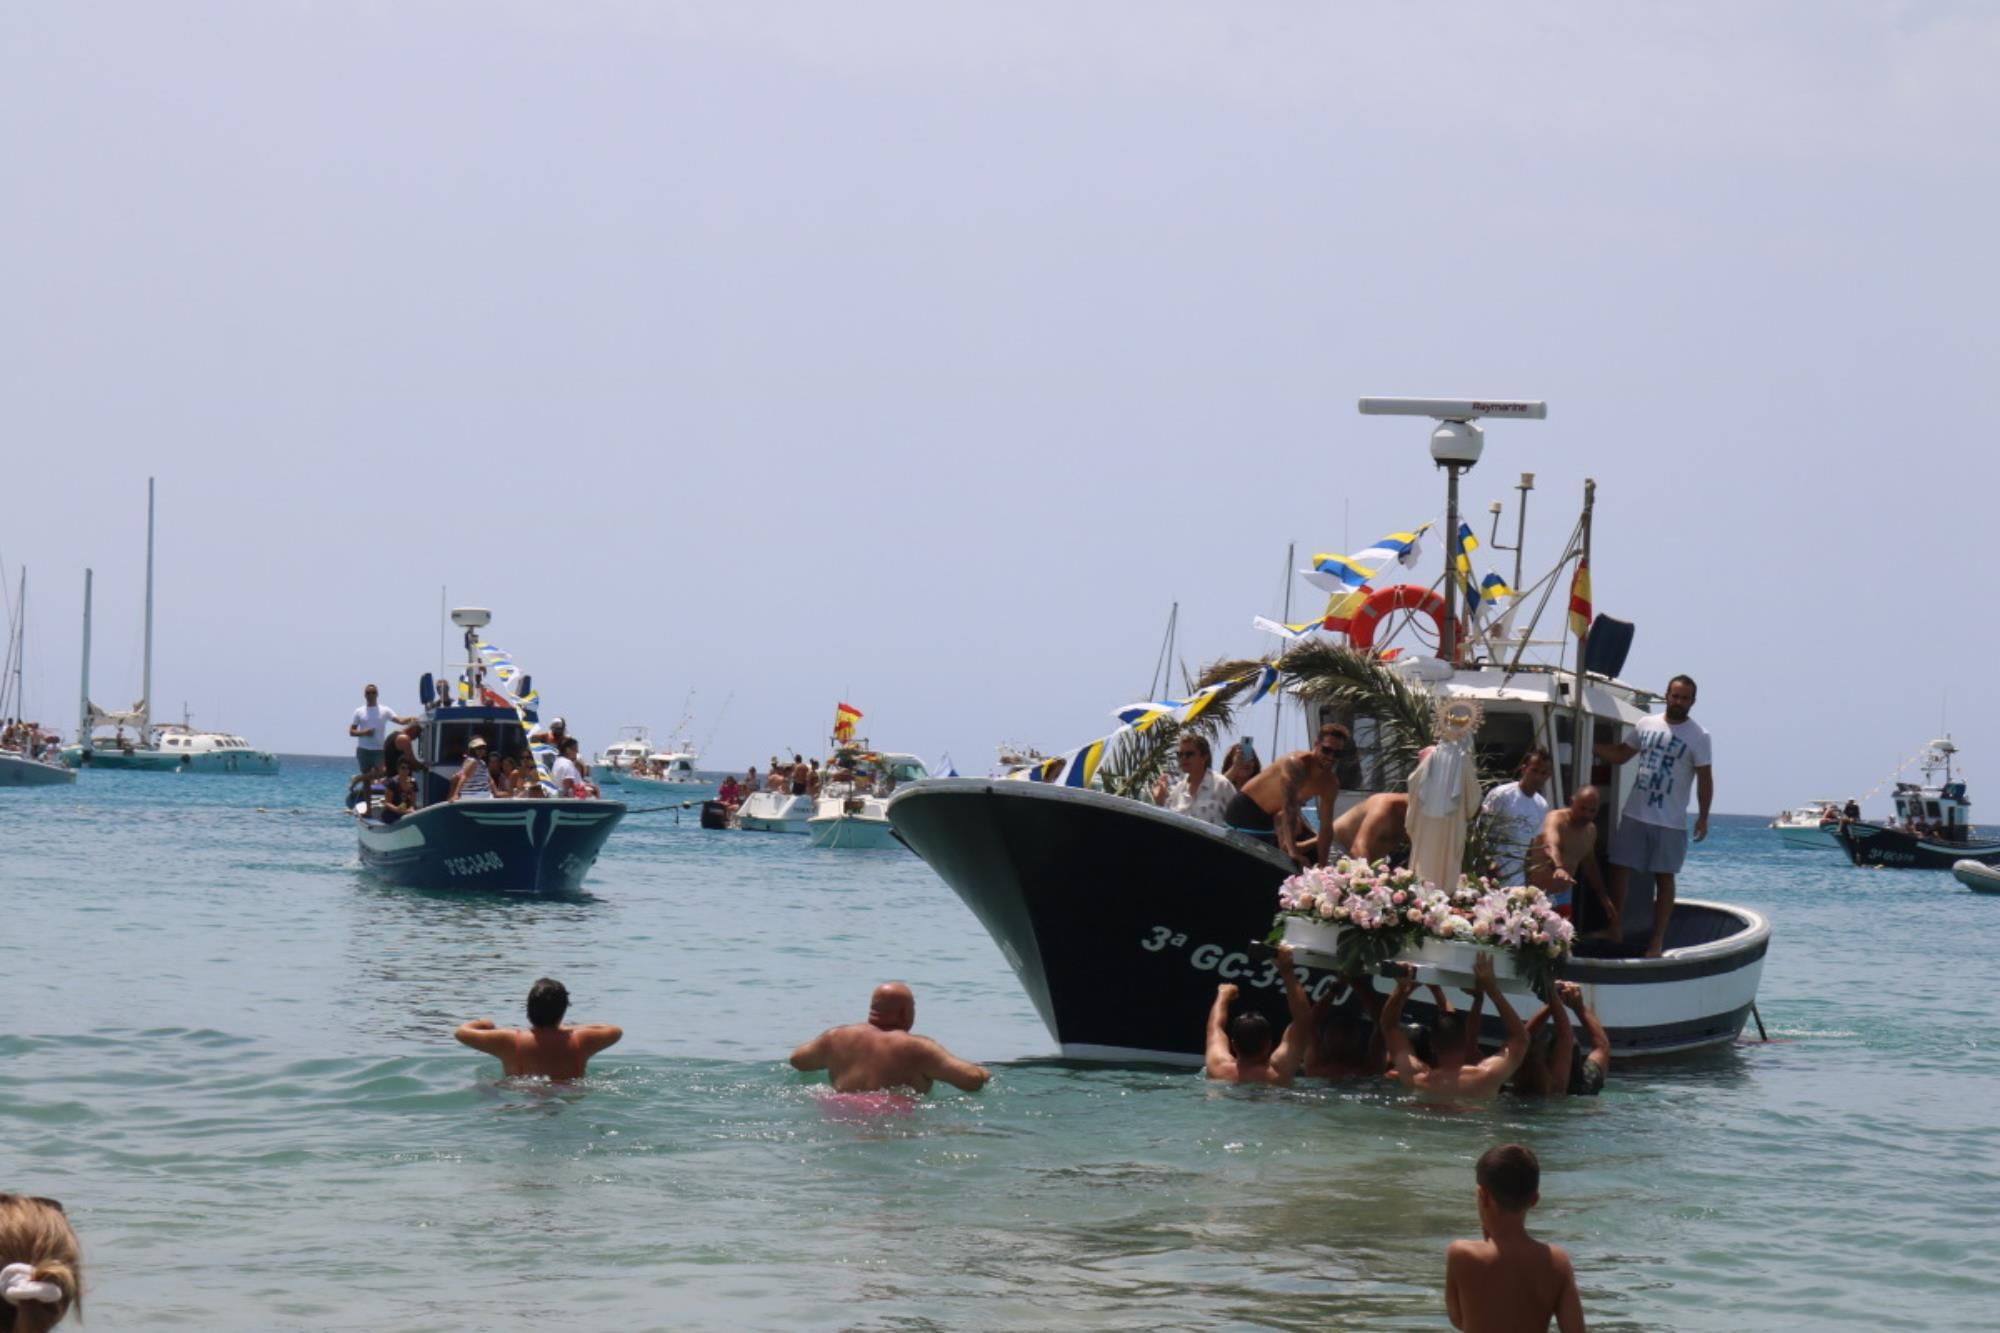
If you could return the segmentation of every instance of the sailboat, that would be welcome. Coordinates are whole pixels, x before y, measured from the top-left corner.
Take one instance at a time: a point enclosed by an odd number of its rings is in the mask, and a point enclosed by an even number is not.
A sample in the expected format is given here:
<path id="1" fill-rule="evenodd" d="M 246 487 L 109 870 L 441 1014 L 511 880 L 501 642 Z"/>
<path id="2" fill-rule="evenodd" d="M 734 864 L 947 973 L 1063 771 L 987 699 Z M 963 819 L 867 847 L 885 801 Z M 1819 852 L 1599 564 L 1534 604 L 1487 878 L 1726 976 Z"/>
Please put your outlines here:
<path id="1" fill-rule="evenodd" d="M 26 622 L 25 598 L 26 570 L 22 569 L 5 659 L 0 659 L 0 787 L 57 785 L 75 782 L 75 773 L 46 755 L 45 747 L 52 747 L 55 742 L 19 716 L 23 710 L 23 663 Z"/>
<path id="2" fill-rule="evenodd" d="M 195 730 L 185 713 L 181 723 L 154 724 L 151 715 L 154 567 L 154 480 L 149 477 L 143 677 L 141 697 L 129 710 L 109 711 L 98 708 L 89 699 L 92 570 L 86 569 L 79 720 L 76 741 L 62 750 L 62 761 L 72 768 L 84 767 L 154 772 L 236 773 L 266 775 L 279 771 L 276 755 L 252 748 L 240 735 Z M 101 728 L 112 728 L 110 736 L 97 735 Z"/>

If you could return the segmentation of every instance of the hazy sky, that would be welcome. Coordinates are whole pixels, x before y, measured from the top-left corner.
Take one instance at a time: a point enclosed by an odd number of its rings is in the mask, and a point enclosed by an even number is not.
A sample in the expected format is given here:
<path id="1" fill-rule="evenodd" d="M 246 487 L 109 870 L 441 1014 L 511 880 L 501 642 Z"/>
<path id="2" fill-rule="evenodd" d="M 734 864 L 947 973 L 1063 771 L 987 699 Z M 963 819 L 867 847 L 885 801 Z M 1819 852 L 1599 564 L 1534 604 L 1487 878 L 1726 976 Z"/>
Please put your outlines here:
<path id="1" fill-rule="evenodd" d="M 1171 602 L 1188 663 L 1269 650 L 1249 618 L 1280 611 L 1285 548 L 1343 550 L 1442 511 L 1424 423 L 1358 417 L 1362 393 L 1545 397 L 1547 422 L 1496 424 L 1465 494 L 1476 514 L 1532 469 L 1531 566 L 1555 557 L 1590 475 L 1599 481 L 1596 605 L 1639 624 L 1628 677 L 1694 673 L 1717 749 L 1718 809 L 1741 812 L 1867 789 L 1951 716 L 1988 822 L 2000 821 L 1993 415 L 1988 388 L 2000 354 L 2000 10 L 1949 3 L 1578 4 L 918 3 L 178 3 L 8 5 L 0 14 L 0 558 L 31 569 L 30 711 L 73 726 L 82 568 L 97 569 L 95 697 L 110 708 L 137 697 L 146 475 L 161 483 L 155 713 L 230 728 L 279 751 L 340 752 L 363 679 L 406 708 L 437 653 L 438 592 L 495 610 L 494 630 L 593 749 L 626 721 L 671 728 L 690 689 L 716 765 L 821 747 L 838 698 L 860 706 L 872 740 L 983 772 L 1000 741 L 1073 746 L 1146 688 Z"/>

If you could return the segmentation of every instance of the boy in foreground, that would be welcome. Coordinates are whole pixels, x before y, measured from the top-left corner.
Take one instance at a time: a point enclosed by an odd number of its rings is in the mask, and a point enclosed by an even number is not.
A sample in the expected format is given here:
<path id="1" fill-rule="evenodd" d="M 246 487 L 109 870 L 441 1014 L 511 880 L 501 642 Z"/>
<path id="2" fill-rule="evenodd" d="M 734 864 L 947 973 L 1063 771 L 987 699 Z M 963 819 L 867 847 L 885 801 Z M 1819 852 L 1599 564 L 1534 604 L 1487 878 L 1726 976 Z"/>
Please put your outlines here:
<path id="1" fill-rule="evenodd" d="M 1583 1333 L 1585 1323 L 1571 1260 L 1562 1249 L 1533 1239 L 1525 1229 L 1525 1213 L 1539 1201 L 1539 1163 L 1533 1151 L 1522 1145 L 1510 1144 L 1487 1150 L 1476 1166 L 1476 1202 L 1483 1235 L 1480 1241 L 1456 1240 L 1448 1247 L 1445 1279 L 1447 1311 L 1453 1327 L 1467 1333 L 1541 1333 L 1554 1318 L 1562 1333 Z"/>

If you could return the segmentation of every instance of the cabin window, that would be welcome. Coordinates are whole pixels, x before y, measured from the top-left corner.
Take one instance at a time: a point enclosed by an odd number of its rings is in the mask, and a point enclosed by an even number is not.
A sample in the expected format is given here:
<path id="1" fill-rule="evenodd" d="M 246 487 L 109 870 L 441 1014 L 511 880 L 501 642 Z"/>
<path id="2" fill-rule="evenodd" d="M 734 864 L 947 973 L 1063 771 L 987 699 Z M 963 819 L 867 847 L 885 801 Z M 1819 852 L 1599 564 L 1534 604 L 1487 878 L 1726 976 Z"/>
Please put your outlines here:
<path id="1" fill-rule="evenodd" d="M 1941 814 L 1939 804 L 1935 801 L 1926 802 L 1926 809 L 1928 817 L 1934 821 L 1938 820 Z"/>
<path id="2" fill-rule="evenodd" d="M 1477 735 L 1475 745 L 1481 779 L 1494 782 L 1510 780 L 1514 777 L 1527 753 L 1537 742 L 1534 715 L 1524 712 L 1488 712 Z"/>

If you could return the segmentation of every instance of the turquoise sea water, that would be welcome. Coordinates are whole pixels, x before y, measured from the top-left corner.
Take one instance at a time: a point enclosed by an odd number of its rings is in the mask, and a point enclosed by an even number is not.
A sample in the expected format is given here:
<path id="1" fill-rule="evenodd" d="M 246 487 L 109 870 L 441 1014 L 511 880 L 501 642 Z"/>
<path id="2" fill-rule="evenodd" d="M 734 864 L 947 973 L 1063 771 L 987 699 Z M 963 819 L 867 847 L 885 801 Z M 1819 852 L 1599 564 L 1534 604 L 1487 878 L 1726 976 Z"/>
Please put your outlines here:
<path id="1" fill-rule="evenodd" d="M 1546 1168 L 1535 1227 L 1574 1254 L 1594 1329 L 1994 1328 L 2000 1301 L 1990 1244 L 2000 1233 L 2000 1096 L 1992 1015 L 2000 899 L 1969 894 L 1944 874 L 1854 871 L 1837 854 L 1785 850 L 1753 820 L 1727 820 L 1691 858 L 1682 893 L 1757 906 L 1775 925 L 1760 1003 L 1774 1042 L 1655 1067 L 1617 1066 L 1602 1099 L 1449 1112 L 1420 1108 L 1382 1089 L 1217 1090 L 1186 1071 L 1065 1069 L 995 948 L 951 892 L 907 852 L 817 852 L 798 837 L 707 832 L 670 814 L 636 815 L 616 834 L 581 901 L 461 899 L 383 887 L 357 868 L 351 827 L 336 811 L 346 765 L 293 760 L 277 779 L 84 773 L 75 787 L 1 793 L 0 1187 L 62 1198 L 88 1249 L 88 1329 L 947 1328 L 1443 1328 L 1442 1248 L 1475 1231 L 1470 1163 L 1496 1141 L 1530 1142 Z M 870 986 L 888 977 L 914 985 L 920 1028 L 997 1073 L 978 1097 L 944 1091 L 902 1118 L 837 1119 L 783 1057 L 820 1027 L 861 1018 Z M 545 973 L 567 981 L 578 1020 L 620 1022 L 628 1035 L 573 1089 L 501 1084 L 495 1063 L 453 1043 L 450 1028 L 473 1016 L 519 1024 L 527 985 Z"/>

